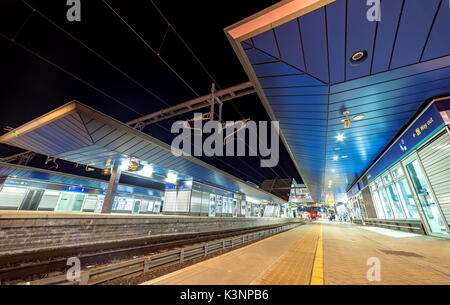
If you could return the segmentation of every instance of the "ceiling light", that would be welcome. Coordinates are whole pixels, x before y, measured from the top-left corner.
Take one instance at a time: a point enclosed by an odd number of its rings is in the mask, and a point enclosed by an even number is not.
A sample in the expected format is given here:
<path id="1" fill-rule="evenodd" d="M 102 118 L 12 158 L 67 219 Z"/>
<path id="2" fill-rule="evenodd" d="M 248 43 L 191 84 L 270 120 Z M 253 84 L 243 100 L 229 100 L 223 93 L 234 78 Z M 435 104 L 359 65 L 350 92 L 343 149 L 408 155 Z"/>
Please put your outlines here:
<path id="1" fill-rule="evenodd" d="M 358 65 L 365 61 L 366 60 L 368 56 L 368 52 L 364 50 L 359 50 L 354 53 L 349 60 L 352 65 Z"/>
<path id="2" fill-rule="evenodd" d="M 335 171 L 335 169 L 333 169 L 330 171 L 334 173 Z"/>
<path id="3" fill-rule="evenodd" d="M 340 157 L 342 158 L 345 159 L 343 158 L 348 158 L 348 156 L 347 155 L 344 155 Z"/>
<path id="4" fill-rule="evenodd" d="M 150 178 L 152 176 L 153 172 L 153 167 L 150 165 L 145 164 L 142 170 L 138 172 L 138 176 L 139 175 Z"/>
<path id="5" fill-rule="evenodd" d="M 130 160 L 128 159 L 124 159 L 126 160 L 122 160 L 120 167 L 120 170 L 123 171 L 127 171 L 130 164 Z"/>
<path id="6" fill-rule="evenodd" d="M 337 151 L 339 151 L 341 149 L 337 147 L 337 148 L 334 149 Z"/>
<path id="7" fill-rule="evenodd" d="M 333 156 L 333 160 L 338 160 L 338 156 L 334 155 L 336 156 Z"/>
<path id="8" fill-rule="evenodd" d="M 360 120 L 364 118 L 364 115 L 360 114 L 362 115 L 356 115 L 354 118 L 354 120 Z"/>
<path id="9" fill-rule="evenodd" d="M 338 134 L 336 137 L 338 141 L 343 141 L 344 137 L 344 135 L 342 134 Z"/>
<path id="10" fill-rule="evenodd" d="M 172 184 L 176 183 L 177 179 L 178 179 L 177 174 L 172 172 L 169 172 L 165 181 L 169 183 L 173 183 Z"/>

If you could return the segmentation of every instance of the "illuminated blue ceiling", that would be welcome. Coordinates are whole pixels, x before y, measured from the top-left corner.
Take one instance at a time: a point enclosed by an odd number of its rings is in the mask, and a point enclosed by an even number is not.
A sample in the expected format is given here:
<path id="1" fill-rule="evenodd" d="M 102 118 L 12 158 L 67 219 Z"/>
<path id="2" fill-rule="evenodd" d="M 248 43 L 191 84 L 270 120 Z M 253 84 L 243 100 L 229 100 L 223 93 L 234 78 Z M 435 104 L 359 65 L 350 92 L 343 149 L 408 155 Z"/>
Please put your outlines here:
<path id="1" fill-rule="evenodd" d="M 305 181 L 316 201 L 325 201 L 327 192 L 333 192 L 338 201 L 346 190 L 374 160 L 399 131 L 414 115 L 420 106 L 429 98 L 450 93 L 450 9 L 448 1 L 432 0 L 382 0 L 381 22 L 369 22 L 365 16 L 369 7 L 361 0 L 338 0 L 330 4 L 246 40 L 241 43 L 263 90 L 275 118 L 279 121 L 284 136 Z M 351 55 L 362 50 L 367 51 L 368 55 L 365 61 L 357 65 L 350 63 Z M 344 110 L 350 110 L 351 126 L 345 130 L 342 120 Z M 365 115 L 361 121 L 355 121 L 354 117 L 360 114 Z M 346 138 L 339 143 L 336 137 L 340 133 Z M 327 187 L 331 179 L 331 188 Z"/>

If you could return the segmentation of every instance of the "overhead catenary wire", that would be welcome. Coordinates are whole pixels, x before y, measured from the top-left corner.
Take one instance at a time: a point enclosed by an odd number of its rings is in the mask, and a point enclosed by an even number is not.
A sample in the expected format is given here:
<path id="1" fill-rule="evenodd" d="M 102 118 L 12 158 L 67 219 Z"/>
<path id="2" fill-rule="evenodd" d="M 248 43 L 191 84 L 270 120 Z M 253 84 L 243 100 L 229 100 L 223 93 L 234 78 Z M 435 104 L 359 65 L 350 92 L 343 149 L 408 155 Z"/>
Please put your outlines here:
<path id="1" fill-rule="evenodd" d="M 91 52 L 103 61 L 123 75 L 135 84 L 137 85 L 148 93 L 167 106 L 170 106 L 170 104 L 154 93 L 139 82 L 133 78 L 113 64 L 103 56 L 88 46 L 79 39 L 71 34 L 67 31 L 34 7 L 29 4 L 24 0 L 21 1 L 30 8 L 31 12 L 35 12 L 45 19 L 47 21 L 52 24 L 60 30 L 78 43 Z M 243 160 L 239 159 L 242 163 L 249 167 L 253 169 L 252 167 Z M 242 172 L 227 163 L 221 162 L 242 173 Z M 160 124 L 156 125 L 160 127 L 169 132 L 165 127 Z M 255 170 L 254 172 L 264 178 L 265 177 Z M 185 115 L 182 116 L 186 119 L 188 118 Z M 220 160 L 216 156 L 215 159 Z M 141 113 L 140 116 L 144 116 Z"/>
<path id="2" fill-rule="evenodd" d="M 32 54 L 48 64 L 54 67 L 72 77 L 98 92 L 104 95 L 110 99 L 120 104 L 135 113 L 139 115 L 143 115 L 131 107 L 122 102 L 116 98 L 110 95 L 86 81 L 75 75 L 74 74 L 48 59 L 44 57 L 23 45 L 16 40 L 12 40 L 12 38 L 10 38 L 2 33 L 0 33 L 0 36 L 10 41 L 23 49 L 28 52 Z"/>
<path id="3" fill-rule="evenodd" d="M 0 33 L 0 36 L 9 41 L 33 55 L 50 65 L 59 70 L 63 72 L 101 94 L 123 106 L 137 114 L 143 117 L 143 114 L 130 107 L 118 99 L 112 96 L 100 89 L 81 78 L 75 75 L 69 71 L 65 69 L 59 65 L 44 57 L 32 50 L 2 33 Z M 215 157 L 215 159 L 239 172 L 252 180 L 255 179 L 244 172 L 243 172 L 237 168 L 226 163 L 218 158 Z M 167 132 L 171 132 L 167 128 L 159 124 L 156 124 Z"/>
<path id="4" fill-rule="evenodd" d="M 120 73 L 135 84 L 144 90 L 155 98 L 162 103 L 169 106 L 169 103 L 164 100 L 156 94 L 146 87 L 129 75 L 119 68 L 113 64 L 108 60 L 97 52 L 88 46 L 76 37 L 71 34 L 48 17 L 44 14 L 29 4 L 24 0 L 21 1 L 30 8 L 30 9 L 38 14 L 47 21 L 56 27 L 61 31 L 67 35 L 95 55 L 110 66 Z"/>
<path id="5" fill-rule="evenodd" d="M 211 80 L 215 83 L 218 89 L 221 90 L 222 88 L 207 69 L 185 41 L 166 17 L 159 8 L 154 2 L 155 1 L 151 0 L 150 1 L 157 11 L 165 21 L 170 28 L 182 43 L 185 47 L 191 54 Z"/>
<path id="6" fill-rule="evenodd" d="M 159 8 L 154 2 L 155 1 L 151 0 L 150 1 L 157 11 L 165 21 L 182 43 L 185 47 L 191 54 L 211 80 L 215 83 L 218 89 L 221 90 L 222 88 L 220 85 L 197 56 L 182 37 L 176 30 L 173 25 L 166 17 Z M 229 102 L 242 119 L 244 119 L 245 118 L 239 110 L 235 105 L 233 101 Z"/>
<path id="7" fill-rule="evenodd" d="M 103 61 L 112 67 L 155 98 L 169 107 L 170 105 L 157 95 L 120 69 L 97 52 L 92 49 L 80 40 L 61 27 L 45 15 L 33 7 L 24 0 L 21 1 L 32 10 L 31 11 L 28 17 L 14 36 L 15 38 L 25 25 L 33 13 L 36 12 L 42 17 L 91 52 Z M 43 57 L 22 45 L 18 43 L 18 45 L 47 63 L 55 67 L 88 86 L 125 107 L 130 110 L 142 116 L 142 114 L 119 100 L 96 87 L 51 61 Z M 204 66 L 181 37 L 176 30 L 171 27 L 186 47 L 214 82 L 220 87 Z M 114 12 L 144 43 L 148 47 L 155 53 L 155 50 L 150 47 L 137 33 L 119 14 L 115 11 L 112 8 L 106 1 L 104 1 Z M 170 65 L 161 58 L 159 54 L 155 54 L 165 63 L 172 72 L 176 75 L 197 95 L 199 94 L 189 86 Z M 254 179 L 228 163 L 226 163 L 215 157 L 219 161 L 236 170 L 248 177 Z M 260 176 L 264 178 L 265 177 L 255 170 L 247 163 L 243 159 L 238 158 L 242 163 L 251 168 Z M 169 132 L 164 126 L 157 124 L 160 127 Z M 238 109 L 233 105 L 236 111 L 242 116 Z M 278 178 L 280 176 L 270 168 Z M 9 38 L 3 35 L 5 38 L 10 39 Z M 171 24 L 167 21 L 169 26 Z"/>
<path id="8" fill-rule="evenodd" d="M 145 44 L 145 46 L 149 49 L 177 76 L 192 92 L 198 96 L 200 96 L 173 68 L 161 57 L 159 53 L 150 46 L 124 18 L 105 0 L 102 0 L 114 14 Z M 167 19 L 162 13 L 153 2 L 152 3 L 157 9 L 170 27 L 177 35 L 184 44 L 193 55 L 207 73 L 209 76 L 210 74 L 198 58 L 189 47 L 181 37 L 176 31 Z M 232 104 L 235 109 L 243 119 L 244 117 L 240 111 L 236 107 L 234 104 Z M 275 174 L 279 179 L 280 177 L 273 169 L 269 167 Z M 242 162 L 251 168 L 248 164 L 239 158 L 237 159 Z M 210 76 L 214 83 L 216 83 L 213 77 Z M 246 142 L 246 146 L 250 148 Z"/>
<path id="9" fill-rule="evenodd" d="M 16 32 L 12 38 L 12 40 L 15 40 L 17 36 L 29 20 L 34 13 L 35 11 L 36 10 L 32 9 L 29 14 L 20 27 Z"/>
<path id="10" fill-rule="evenodd" d="M 176 71 L 161 57 L 159 53 L 150 46 L 134 29 L 134 28 L 130 26 L 128 22 L 125 21 L 123 17 L 114 10 L 109 3 L 105 0 L 103 0 L 103 1 L 114 14 L 141 40 L 141 42 L 145 44 L 147 48 L 151 50 L 166 66 L 167 67 L 190 89 L 191 93 L 192 92 L 198 97 L 200 96 Z"/>
<path id="11" fill-rule="evenodd" d="M 216 85 L 219 89 L 222 89 L 218 82 L 217 82 L 205 66 L 192 50 L 186 42 L 176 30 L 175 28 L 166 17 L 159 8 L 154 2 L 155 1 L 151 0 L 150 1 L 157 11 L 165 21 L 170 28 L 175 34 L 186 48 L 191 54 L 201 67 L 204 71 Z M 232 106 L 242 119 L 246 118 L 243 115 L 235 105 L 232 100 L 230 103 Z M 276 175 L 276 177 L 280 178 L 280 176 L 270 167 L 271 171 Z M 250 151 L 251 149 L 246 142 L 245 144 Z M 287 177 L 286 173 L 283 168 L 282 170 L 286 176 Z"/>

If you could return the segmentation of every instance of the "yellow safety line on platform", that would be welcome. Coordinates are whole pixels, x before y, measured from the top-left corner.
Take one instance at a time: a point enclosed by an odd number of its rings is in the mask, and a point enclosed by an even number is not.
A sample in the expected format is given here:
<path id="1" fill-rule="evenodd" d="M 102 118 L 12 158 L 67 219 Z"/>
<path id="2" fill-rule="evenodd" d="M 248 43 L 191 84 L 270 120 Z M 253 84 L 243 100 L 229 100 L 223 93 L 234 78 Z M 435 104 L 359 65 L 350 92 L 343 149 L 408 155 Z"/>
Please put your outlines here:
<path id="1" fill-rule="evenodd" d="M 310 285 L 324 285 L 324 281 L 323 260 L 323 248 L 322 229 L 322 225 L 320 225 L 320 230 L 316 253 L 314 262 Z"/>

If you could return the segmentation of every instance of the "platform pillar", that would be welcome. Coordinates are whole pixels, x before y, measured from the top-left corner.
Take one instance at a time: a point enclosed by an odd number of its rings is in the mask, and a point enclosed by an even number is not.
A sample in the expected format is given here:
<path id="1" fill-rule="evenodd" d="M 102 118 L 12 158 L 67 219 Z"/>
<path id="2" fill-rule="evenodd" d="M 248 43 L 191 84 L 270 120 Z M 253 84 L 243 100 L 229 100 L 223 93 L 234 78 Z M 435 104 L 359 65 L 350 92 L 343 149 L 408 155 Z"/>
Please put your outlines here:
<path id="1" fill-rule="evenodd" d="M 8 175 L 4 175 L 0 176 L 0 191 L 2 191 L 3 186 L 5 182 L 8 177 Z"/>
<path id="2" fill-rule="evenodd" d="M 110 181 L 109 179 L 108 187 L 102 208 L 102 213 L 110 213 L 113 205 L 115 196 L 117 191 L 117 188 L 121 174 L 120 165 L 121 164 L 115 163 L 111 172 Z"/>

